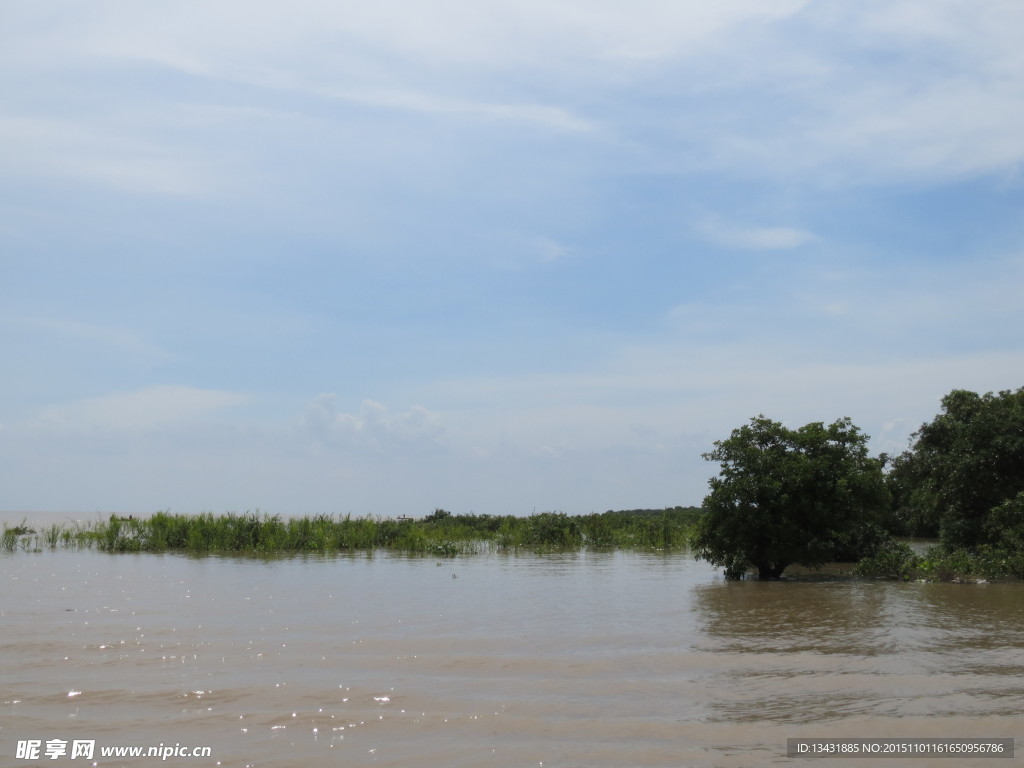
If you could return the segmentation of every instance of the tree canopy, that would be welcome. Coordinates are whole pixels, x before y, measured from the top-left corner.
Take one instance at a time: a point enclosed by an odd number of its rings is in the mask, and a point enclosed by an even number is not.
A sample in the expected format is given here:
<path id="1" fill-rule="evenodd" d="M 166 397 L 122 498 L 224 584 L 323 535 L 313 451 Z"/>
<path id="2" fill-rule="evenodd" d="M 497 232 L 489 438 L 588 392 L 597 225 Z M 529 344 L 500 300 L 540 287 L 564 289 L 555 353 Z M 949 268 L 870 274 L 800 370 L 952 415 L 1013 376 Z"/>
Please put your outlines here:
<path id="1" fill-rule="evenodd" d="M 777 579 L 790 564 L 815 567 L 834 559 L 841 549 L 856 557 L 880 532 L 876 524 L 887 503 L 881 460 L 868 457 L 866 436 L 846 417 L 826 426 L 818 421 L 793 430 L 761 415 L 733 431 L 728 439 L 714 442 L 715 449 L 703 455 L 706 460 L 721 462 L 719 475 L 709 480 L 710 492 L 703 502 L 706 512 L 691 542 L 697 557 L 724 567 L 727 578 L 740 578 L 753 567 L 761 579 Z"/>
<path id="2" fill-rule="evenodd" d="M 942 543 L 949 547 L 972 547 L 1002 543 L 1002 532 L 1009 523 L 1009 510 L 1017 508 L 1001 506 L 1024 492 L 1024 388 L 982 395 L 964 390 L 954 390 L 942 399 L 942 412 L 915 432 L 911 449 L 896 459 L 890 479 L 903 521 L 909 528 L 919 522 L 938 530 Z"/>

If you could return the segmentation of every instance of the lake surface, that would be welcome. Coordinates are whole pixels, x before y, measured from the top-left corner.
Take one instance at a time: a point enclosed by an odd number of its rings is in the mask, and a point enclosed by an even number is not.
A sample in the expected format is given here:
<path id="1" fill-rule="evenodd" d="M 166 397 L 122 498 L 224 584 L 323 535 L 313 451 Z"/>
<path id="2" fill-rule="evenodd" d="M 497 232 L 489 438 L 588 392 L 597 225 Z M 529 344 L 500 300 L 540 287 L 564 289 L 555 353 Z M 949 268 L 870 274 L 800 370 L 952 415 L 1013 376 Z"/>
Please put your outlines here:
<path id="1" fill-rule="evenodd" d="M 171 758 L 164 765 L 281 768 L 364 765 L 439 768 L 495 766 L 717 766 L 813 765 L 818 759 L 785 758 L 786 738 L 1019 737 L 1024 703 L 1024 584 L 903 584 L 804 576 L 785 583 L 725 582 L 716 570 L 683 554 L 581 553 L 551 555 L 486 555 L 440 560 L 384 554 L 273 559 L 103 554 L 87 550 L 0 553 L 0 765 L 157 765 L 158 758 L 15 760 L 19 740 L 94 739 L 97 745 L 211 746 L 212 758 Z M 828 759 L 824 765 L 923 765 L 928 760 Z M 1010 759 L 939 760 L 942 765 L 1008 766 Z"/>

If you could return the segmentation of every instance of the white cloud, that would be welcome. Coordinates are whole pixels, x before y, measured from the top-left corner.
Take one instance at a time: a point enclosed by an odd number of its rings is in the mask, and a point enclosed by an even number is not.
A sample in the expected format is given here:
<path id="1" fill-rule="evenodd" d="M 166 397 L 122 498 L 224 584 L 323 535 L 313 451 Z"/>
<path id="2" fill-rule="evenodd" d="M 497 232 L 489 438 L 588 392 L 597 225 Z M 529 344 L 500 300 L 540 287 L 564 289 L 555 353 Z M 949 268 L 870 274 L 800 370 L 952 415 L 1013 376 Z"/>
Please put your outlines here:
<path id="1" fill-rule="evenodd" d="M 571 248 L 552 239 L 542 237 L 534 240 L 533 245 L 542 262 L 553 262 L 564 258 L 573 252 Z"/>
<path id="2" fill-rule="evenodd" d="M 726 222 L 716 217 L 706 217 L 695 223 L 694 228 L 701 236 L 713 243 L 727 247 L 749 250 L 783 250 L 796 248 L 802 245 L 818 240 L 817 236 L 810 232 L 802 229 L 789 227 L 768 227 L 744 226 Z"/>
<path id="3" fill-rule="evenodd" d="M 166 359 L 171 357 L 170 353 L 148 342 L 137 333 L 124 328 L 51 318 L 37 317 L 14 318 L 12 322 L 25 327 L 36 328 L 78 341 L 110 348 L 124 352 Z"/>
<path id="4" fill-rule="evenodd" d="M 846 362 L 816 358 L 801 347 L 779 344 L 766 348 L 755 340 L 716 347 L 699 347 L 667 342 L 626 350 L 603 371 L 577 374 L 444 382 L 443 391 L 474 403 L 472 408 L 446 410 L 447 441 L 453 450 L 482 462 L 520 462 L 537 455 L 552 458 L 593 455 L 605 456 L 592 466 L 599 475 L 616 456 L 671 455 L 682 470 L 698 462 L 700 451 L 759 413 L 790 423 L 829 422 L 847 415 L 875 439 L 876 450 L 902 450 L 907 435 L 936 413 L 940 397 L 956 387 L 982 391 L 1015 387 L 1024 377 L 1024 361 L 1018 353 L 1002 351 L 915 355 L 903 360 L 857 356 Z"/>
<path id="5" fill-rule="evenodd" d="M 247 398 L 239 393 L 182 386 L 167 385 L 150 387 L 133 391 L 80 400 L 72 403 L 52 406 L 43 410 L 33 424 L 46 430 L 75 431 L 144 430 L 156 427 L 181 425 L 218 410 L 243 403 Z"/>
<path id="6" fill-rule="evenodd" d="M 595 124 L 565 108 L 549 105 L 528 103 L 500 102 L 447 97 L 426 91 L 383 89 L 372 91 L 359 91 L 297 85 L 284 86 L 284 81 L 277 81 L 281 86 L 289 89 L 362 105 L 412 112 L 466 117 L 525 124 L 568 133 L 590 132 L 596 129 Z"/>
<path id="7" fill-rule="evenodd" d="M 892 179 L 909 175 L 919 178 L 952 178 L 1011 170 L 1024 159 L 1024 136 L 1008 127 L 1024 122 L 1024 101 L 1016 97 L 1024 83 L 1024 71 L 1011 78 L 980 78 L 965 73 L 924 83 L 895 82 L 891 84 L 858 87 L 841 99 L 836 99 L 830 116 L 807 129 L 803 160 L 797 147 L 791 146 L 783 151 L 797 163 L 823 163 L 835 169 L 842 161 L 849 166 L 845 172 L 853 179 Z"/>
<path id="8" fill-rule="evenodd" d="M 600 449 L 642 452 L 660 443 L 674 445 L 685 435 L 700 435 L 707 443 L 759 413 L 795 422 L 830 421 L 848 414 L 888 451 L 901 447 L 906 435 L 935 413 L 940 397 L 955 387 L 983 391 L 1014 388 L 1024 379 L 1024 359 L 1014 332 L 1020 325 L 1020 289 L 1023 263 L 1018 258 L 929 265 L 926 273 L 917 266 L 852 267 L 774 268 L 771 283 L 753 274 L 749 291 L 679 306 L 666 314 L 663 329 L 632 338 L 608 337 L 604 359 L 593 359 L 586 370 L 437 381 L 429 396 L 444 407 L 450 445 L 473 445 L 479 457 L 506 455 L 510 446 L 525 453 L 549 446 L 566 456 Z"/>
<path id="9" fill-rule="evenodd" d="M 154 127 L 124 115 L 115 117 L 77 117 L 73 119 L 22 117 L 0 118 L 0 143 L 20 148 L 17 153 L 6 153 L 1 166 L 9 175 L 48 178 L 60 178 L 115 188 L 122 191 L 173 196 L 207 196 L 221 186 L 216 177 L 188 151 L 173 146 L 152 137 Z"/>
<path id="10" fill-rule="evenodd" d="M 762 23 L 790 16 L 808 4 L 808 0 L 721 0 L 717 3 L 640 0 L 627 6 L 611 0 L 591 0 L 553 4 L 536 0 L 493 0 L 485 5 L 469 0 L 450 0 L 428 4 L 394 0 L 352 7 L 311 0 L 298 0 L 284 7 L 269 1 L 241 2 L 180 2 L 170 6 L 141 6 L 130 3 L 97 4 L 85 18 L 73 18 L 67 29 L 80 33 L 68 41 L 70 49 L 88 51 L 91 55 L 156 61 L 191 71 L 216 69 L 220 77 L 259 66 L 261 61 L 290 61 L 327 74 L 380 75 L 381 59 L 375 72 L 358 53 L 371 50 L 396 59 L 438 66 L 530 69 L 551 67 L 554 60 L 647 60 L 679 56 L 737 24 Z M 47 17 L 47 30 L 51 36 L 55 19 Z"/>
<path id="11" fill-rule="evenodd" d="M 309 405 L 301 420 L 301 425 L 320 441 L 329 446 L 348 448 L 360 447 L 378 449 L 410 447 L 435 443 L 445 431 L 439 416 L 418 405 L 400 413 L 393 413 L 386 406 L 371 400 L 364 400 L 357 414 L 339 413 L 336 408 L 337 395 L 330 393 L 317 396 Z"/>
<path id="12" fill-rule="evenodd" d="M 286 7 L 267 2 L 177 3 L 165 7 L 115 2 L 93 4 L 61 21 L 21 8 L 8 35 L 4 67 L 45 79 L 56 73 L 112 68 L 120 73 L 148 63 L 210 83 L 235 85 L 234 97 L 249 105 L 272 103 L 284 93 L 313 96 L 322 103 L 290 105 L 302 111 L 330 113 L 331 101 L 447 118 L 474 127 L 488 122 L 537 127 L 576 140 L 583 134 L 601 140 L 605 164 L 640 163 L 662 170 L 707 170 L 759 177 L 801 178 L 812 183 L 868 183 L 908 178 L 950 178 L 988 172 L 1011 172 L 1023 161 L 1024 61 L 1019 42 L 1024 26 L 1024 7 L 1015 2 L 913 0 L 835 5 L 796 0 L 734 0 L 716 3 L 651 0 L 627 5 L 606 1 L 558 3 L 450 0 L 439 5 L 389 1 L 354 8 L 303 0 Z M 0 138 L 23 149 L 7 166 L 87 179 L 134 191 L 196 195 L 226 178 L 216 149 L 192 143 L 194 156 L 161 135 L 159 113 L 150 124 L 140 115 L 113 115 L 101 99 L 88 115 L 79 109 L 73 120 L 24 114 L 0 128 Z M 768 227 L 747 232 L 745 247 L 790 247 L 804 235 L 798 230 Z M 260 166 L 275 154 L 262 152 L 248 161 Z"/>

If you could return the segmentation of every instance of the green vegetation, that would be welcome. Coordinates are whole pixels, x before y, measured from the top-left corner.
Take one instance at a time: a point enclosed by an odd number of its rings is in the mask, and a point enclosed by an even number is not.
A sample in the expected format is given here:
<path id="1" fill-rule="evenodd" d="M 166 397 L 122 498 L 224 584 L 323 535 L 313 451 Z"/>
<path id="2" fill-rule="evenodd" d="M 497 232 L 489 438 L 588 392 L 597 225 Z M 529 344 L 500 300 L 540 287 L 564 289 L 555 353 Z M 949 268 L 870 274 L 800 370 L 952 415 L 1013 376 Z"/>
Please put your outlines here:
<path id="1" fill-rule="evenodd" d="M 905 544 L 892 540 L 879 547 L 873 555 L 860 561 L 854 570 L 854 574 L 868 577 L 912 580 L 966 582 L 971 581 L 1015 580 L 1024 579 L 1024 552 L 986 545 L 973 550 L 959 548 L 949 549 L 943 546 L 932 547 L 923 555 L 917 555 Z"/>
<path id="2" fill-rule="evenodd" d="M 1003 544 L 1006 532 L 1020 524 L 1012 519 L 1012 510 L 1001 509 L 1002 505 L 1024 494 L 1024 393 L 1023 389 L 983 395 L 956 389 L 942 399 L 942 412 L 912 435 L 912 448 L 894 459 L 888 480 L 894 496 L 894 523 L 906 535 L 938 535 L 945 547 L 973 549 L 982 545 L 999 546 Z"/>
<path id="3" fill-rule="evenodd" d="M 20 548 L 25 549 L 33 548 L 38 549 L 38 543 L 36 537 L 37 532 L 32 528 L 27 525 L 27 521 L 23 519 L 19 525 L 9 527 L 5 524 L 2 536 L 0 536 L 0 549 L 7 551 L 13 551 Z"/>
<path id="4" fill-rule="evenodd" d="M 576 516 L 550 512 L 528 516 L 456 515 L 440 508 L 419 521 L 408 518 L 393 519 L 322 516 L 291 518 L 255 513 L 215 515 L 208 513 L 190 516 L 158 512 L 147 518 L 113 517 L 86 526 L 66 527 L 55 525 L 39 533 L 24 524 L 3 530 L 3 549 L 39 549 L 41 545 L 91 547 L 110 552 L 164 552 L 261 554 L 360 551 L 380 549 L 443 556 L 473 553 L 487 549 L 532 551 L 536 552 L 587 549 L 676 549 L 685 547 L 694 523 L 701 513 L 700 509 L 678 507 L 661 510 L 638 510 Z"/>
<path id="5" fill-rule="evenodd" d="M 66 526 L 54 524 L 40 531 L 29 526 L 24 518 L 20 524 L 13 526 L 4 526 L 0 539 L 0 550 L 5 551 L 26 550 L 39 551 L 44 544 L 51 549 L 60 546 L 75 546 L 79 544 L 82 537 L 86 536 L 86 530 L 79 525 Z"/>
<path id="6" fill-rule="evenodd" d="M 711 491 L 703 502 L 707 513 L 698 524 L 691 544 L 697 557 L 725 568 L 725 577 L 736 580 L 755 568 L 760 579 L 778 579 L 791 563 L 813 568 L 835 560 L 854 560 L 871 553 L 887 537 L 879 522 L 889 503 L 880 460 L 867 456 L 867 438 L 847 417 L 826 427 L 819 421 L 794 430 L 761 416 L 733 431 L 728 439 L 715 442 L 716 448 L 703 457 L 722 463 L 719 475 L 709 481 Z"/>
<path id="7" fill-rule="evenodd" d="M 861 559 L 854 568 L 854 573 L 861 576 L 874 577 L 882 577 L 907 580 L 917 576 L 921 560 L 906 543 L 890 539 L 877 546 L 872 554 Z"/>
<path id="8" fill-rule="evenodd" d="M 942 399 L 942 412 L 912 435 L 910 448 L 892 461 L 885 480 L 893 499 L 888 528 L 893 534 L 938 536 L 941 544 L 922 557 L 903 557 L 901 563 L 872 560 L 860 564 L 859 573 L 944 580 L 1024 578 L 1024 387 L 1015 391 L 980 394 L 956 389 Z"/>
<path id="9" fill-rule="evenodd" d="M 957 389 L 942 399 L 942 412 L 914 433 L 910 449 L 895 458 L 867 456 L 867 437 L 846 418 L 826 427 L 817 422 L 793 431 L 761 416 L 735 431 L 704 458 L 721 462 L 721 473 L 710 481 L 710 492 L 703 504 L 708 513 L 699 521 L 691 542 L 697 557 L 724 567 L 727 578 L 741 578 L 752 569 L 762 578 L 778 578 L 790 563 L 815 568 L 828 561 L 859 561 L 855 573 L 865 576 L 953 581 L 960 580 L 1024 578 L 1024 389 L 982 395 Z M 896 540 L 897 536 L 938 536 L 941 544 L 922 556 Z"/>

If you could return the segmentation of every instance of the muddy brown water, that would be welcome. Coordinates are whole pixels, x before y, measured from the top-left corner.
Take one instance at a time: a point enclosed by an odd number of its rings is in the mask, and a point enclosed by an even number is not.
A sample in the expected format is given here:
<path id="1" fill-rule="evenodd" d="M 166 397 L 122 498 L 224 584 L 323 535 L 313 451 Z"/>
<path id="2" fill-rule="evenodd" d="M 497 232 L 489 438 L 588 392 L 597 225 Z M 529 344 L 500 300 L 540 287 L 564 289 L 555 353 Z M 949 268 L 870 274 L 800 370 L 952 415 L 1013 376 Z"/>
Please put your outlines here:
<path id="1" fill-rule="evenodd" d="M 811 766 L 821 759 L 786 758 L 786 738 L 1018 738 L 1024 721 L 1024 586 L 1020 584 L 923 584 L 806 576 L 784 583 L 726 583 L 714 569 L 684 554 L 582 553 L 547 555 L 482 555 L 442 560 L 386 554 L 262 559 L 168 555 L 108 555 L 89 550 L 0 553 L 0 765 L 227 766 L 266 768 L 337 766 L 479 767 L 484 766 Z M 18 743 L 29 739 L 95 740 L 95 758 L 18 760 Z M 102 758 L 100 745 L 210 746 L 210 758 Z M 1014 760 L 829 759 L 823 765 L 1009 765 Z"/>

